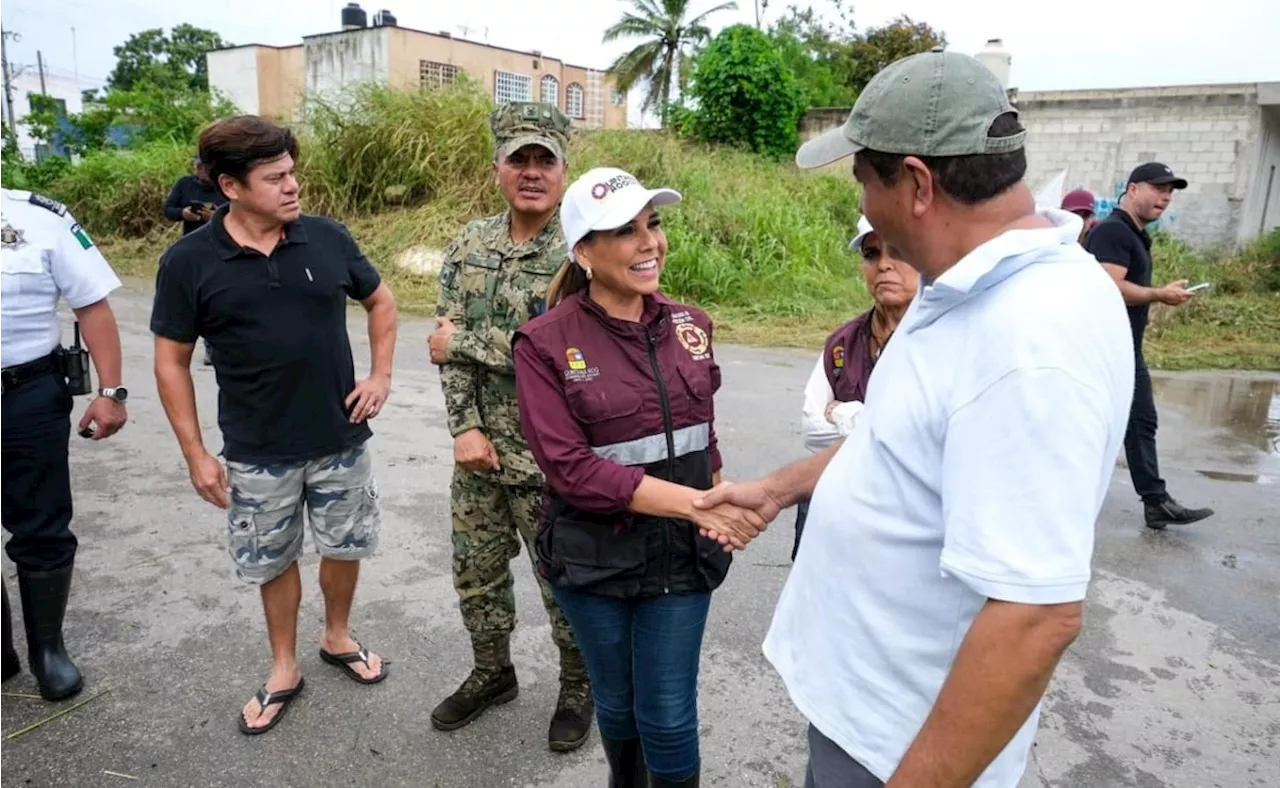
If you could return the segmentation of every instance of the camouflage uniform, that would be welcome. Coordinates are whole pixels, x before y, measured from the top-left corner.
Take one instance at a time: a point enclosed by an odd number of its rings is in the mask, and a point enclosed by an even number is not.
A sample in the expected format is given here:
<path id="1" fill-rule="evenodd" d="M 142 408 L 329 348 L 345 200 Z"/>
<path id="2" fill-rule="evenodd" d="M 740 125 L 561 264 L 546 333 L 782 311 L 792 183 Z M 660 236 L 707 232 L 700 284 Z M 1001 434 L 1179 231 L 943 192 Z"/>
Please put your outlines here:
<path id="1" fill-rule="evenodd" d="M 557 214 L 530 242 L 515 244 L 510 235 L 510 210 L 501 214 L 471 222 L 445 252 L 437 316 L 450 318 L 459 329 L 449 340 L 445 362 L 440 372 L 452 436 L 478 428 L 494 446 L 502 470 L 474 472 L 455 466 L 452 482 L 453 575 L 464 622 L 475 644 L 475 671 L 458 692 L 472 692 L 510 666 L 508 641 L 516 620 L 510 561 L 519 554 L 521 538 L 532 559 L 545 481 L 521 434 L 510 340 L 515 329 L 544 311 L 547 286 L 568 256 Z M 514 104 L 499 109 L 491 119 L 496 140 L 504 154 L 527 144 L 559 143 L 562 160 L 569 123 L 558 111 L 541 104 Z M 561 652 L 561 704 L 581 709 L 591 701 L 585 667 L 568 623 L 543 580 L 535 573 L 552 625 L 552 635 Z"/>

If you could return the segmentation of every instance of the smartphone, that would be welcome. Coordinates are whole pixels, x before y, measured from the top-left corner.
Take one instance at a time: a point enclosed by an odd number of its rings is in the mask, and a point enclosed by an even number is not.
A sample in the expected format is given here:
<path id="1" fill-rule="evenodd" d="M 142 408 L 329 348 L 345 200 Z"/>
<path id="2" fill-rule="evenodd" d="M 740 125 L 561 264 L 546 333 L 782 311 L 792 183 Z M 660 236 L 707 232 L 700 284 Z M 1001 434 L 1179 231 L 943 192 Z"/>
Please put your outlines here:
<path id="1" fill-rule="evenodd" d="M 1186 288 L 1187 292 L 1193 293 L 1210 288 L 1212 283 L 1208 282 L 1203 282 L 1190 287 Z"/>

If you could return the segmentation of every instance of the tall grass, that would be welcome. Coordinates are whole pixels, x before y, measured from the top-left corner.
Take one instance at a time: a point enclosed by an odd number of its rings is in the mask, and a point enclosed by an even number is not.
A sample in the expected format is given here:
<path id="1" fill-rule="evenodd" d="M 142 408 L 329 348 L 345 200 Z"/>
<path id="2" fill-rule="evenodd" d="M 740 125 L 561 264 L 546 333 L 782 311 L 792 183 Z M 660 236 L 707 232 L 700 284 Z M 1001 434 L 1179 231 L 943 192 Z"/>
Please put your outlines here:
<path id="1" fill-rule="evenodd" d="M 407 92 L 376 84 L 360 84 L 330 99 L 312 96 L 305 101 L 300 174 L 309 210 L 339 217 L 370 213 L 431 200 L 444 203 L 461 215 L 474 215 L 496 206 L 489 179 L 493 153 L 488 120 L 493 102 L 469 80 L 437 90 Z"/>

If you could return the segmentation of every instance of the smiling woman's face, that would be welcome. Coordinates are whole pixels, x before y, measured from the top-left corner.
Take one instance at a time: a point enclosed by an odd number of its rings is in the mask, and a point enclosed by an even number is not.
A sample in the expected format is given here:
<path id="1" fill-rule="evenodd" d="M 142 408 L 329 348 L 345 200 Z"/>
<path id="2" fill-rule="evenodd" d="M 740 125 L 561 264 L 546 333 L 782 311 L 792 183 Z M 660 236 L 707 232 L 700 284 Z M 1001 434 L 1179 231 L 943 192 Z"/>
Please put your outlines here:
<path id="1" fill-rule="evenodd" d="M 622 299 L 653 294 L 659 289 L 661 272 L 664 267 L 668 244 L 660 219 L 651 205 L 647 205 L 631 222 L 615 229 L 595 231 L 576 249 L 581 265 L 592 270 L 592 288 L 603 288 Z"/>
<path id="2" fill-rule="evenodd" d="M 496 166 L 496 176 L 498 184 L 512 210 L 522 214 L 541 215 L 555 211 L 563 195 L 567 167 L 554 153 L 538 145 L 527 145 L 500 159 Z"/>

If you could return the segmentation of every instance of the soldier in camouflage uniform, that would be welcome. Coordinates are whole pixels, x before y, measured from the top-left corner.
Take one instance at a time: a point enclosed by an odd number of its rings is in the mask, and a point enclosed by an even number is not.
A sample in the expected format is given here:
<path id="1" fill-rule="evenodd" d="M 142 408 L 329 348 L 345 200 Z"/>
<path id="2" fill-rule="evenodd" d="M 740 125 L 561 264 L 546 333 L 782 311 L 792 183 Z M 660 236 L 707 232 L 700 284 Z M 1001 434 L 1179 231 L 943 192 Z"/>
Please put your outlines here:
<path id="1" fill-rule="evenodd" d="M 510 342 L 513 330 L 544 311 L 546 287 L 568 257 L 557 213 L 565 182 L 569 120 L 549 104 L 518 103 L 502 105 L 490 118 L 497 146 L 495 169 L 509 209 L 495 216 L 470 222 L 445 253 L 437 315 L 441 326 L 430 339 L 433 362 L 440 364 L 450 432 L 455 438 L 455 468 L 452 485 L 453 573 L 463 618 L 473 643 L 475 667 L 456 692 L 433 709 L 432 722 L 440 730 L 453 730 L 468 724 L 489 707 L 513 700 L 519 689 L 510 657 L 509 638 L 515 623 L 513 583 L 509 562 L 519 554 L 521 538 L 532 558 L 545 481 L 521 435 Z M 540 592 L 552 623 L 552 635 L 560 651 L 560 696 L 548 731 L 550 749 L 564 752 L 579 747 L 589 735 L 593 710 L 586 668 L 569 625 L 540 576 Z"/>

